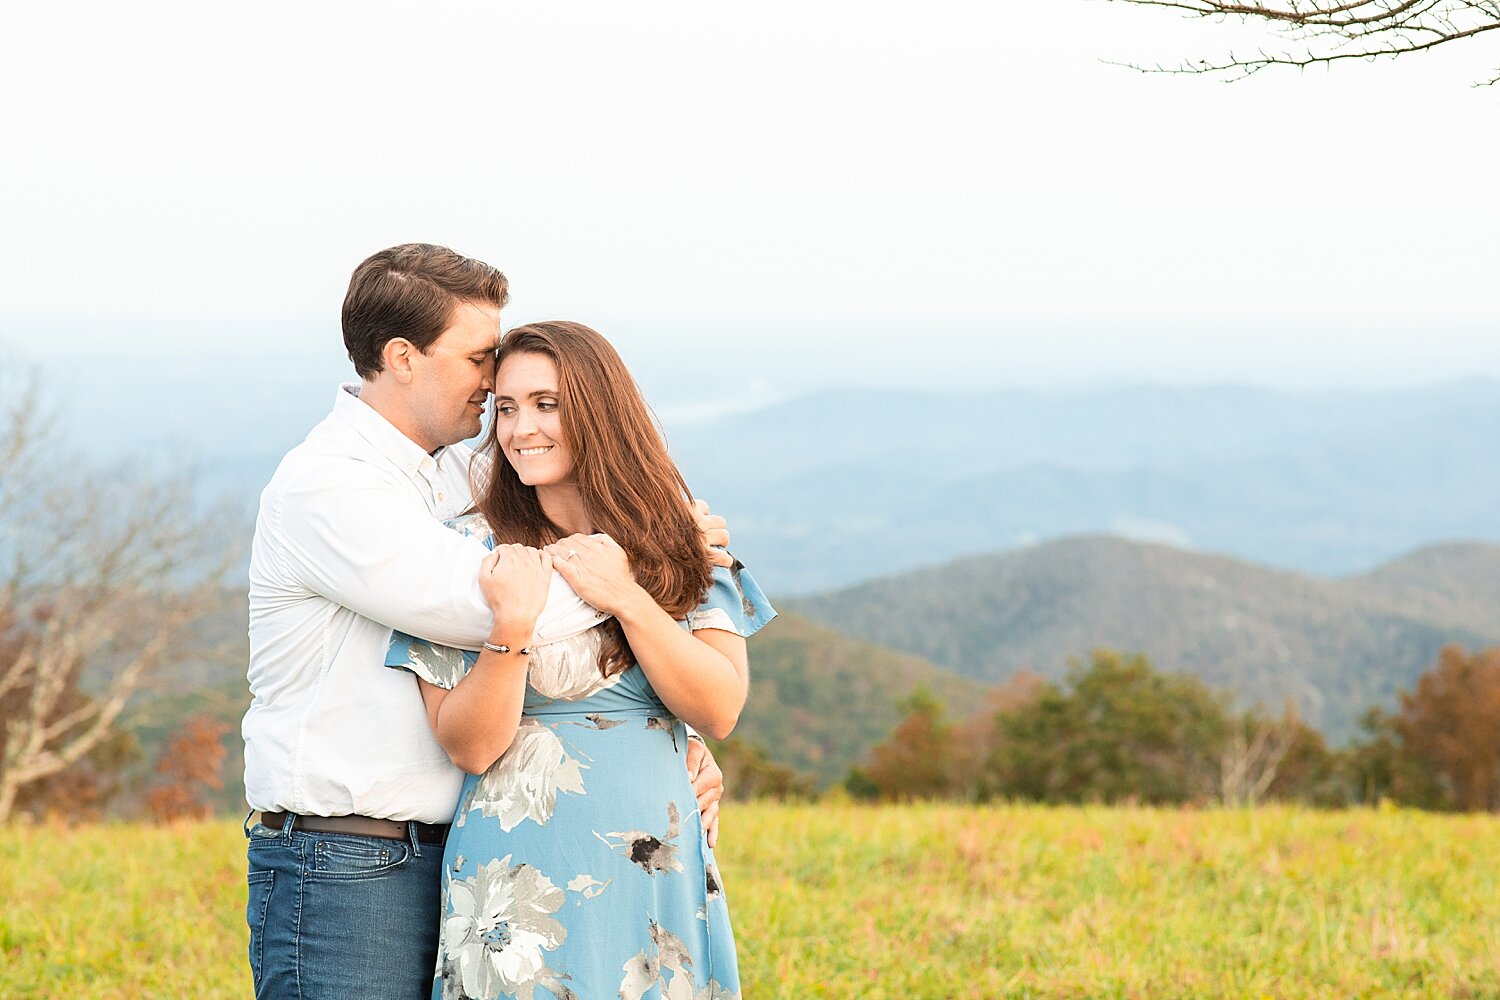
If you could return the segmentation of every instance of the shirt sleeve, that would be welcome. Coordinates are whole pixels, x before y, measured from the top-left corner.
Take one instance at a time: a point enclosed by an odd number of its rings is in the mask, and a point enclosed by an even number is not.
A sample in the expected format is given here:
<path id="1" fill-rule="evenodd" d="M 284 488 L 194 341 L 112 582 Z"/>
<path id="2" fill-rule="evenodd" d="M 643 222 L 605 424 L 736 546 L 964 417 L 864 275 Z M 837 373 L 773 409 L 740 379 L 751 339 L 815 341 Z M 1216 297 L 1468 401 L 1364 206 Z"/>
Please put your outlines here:
<path id="1" fill-rule="evenodd" d="M 285 490 L 276 514 L 282 543 L 279 547 L 284 571 L 302 586 L 365 617 L 437 644 L 477 650 L 489 634 L 493 616 L 478 586 L 478 568 L 488 551 L 481 541 L 444 527 L 397 476 L 353 458 L 322 461 L 317 473 L 302 476 Z M 535 642 L 555 641 L 581 632 L 606 618 L 579 598 L 560 576 L 554 574 L 547 603 L 536 625 Z"/>
<path id="2" fill-rule="evenodd" d="M 777 613 L 753 577 L 737 559 L 731 568 L 714 567 L 712 584 L 704 601 L 698 608 L 688 614 L 685 626 L 691 630 L 714 628 L 731 632 L 746 638 L 754 634 L 775 617 Z"/>

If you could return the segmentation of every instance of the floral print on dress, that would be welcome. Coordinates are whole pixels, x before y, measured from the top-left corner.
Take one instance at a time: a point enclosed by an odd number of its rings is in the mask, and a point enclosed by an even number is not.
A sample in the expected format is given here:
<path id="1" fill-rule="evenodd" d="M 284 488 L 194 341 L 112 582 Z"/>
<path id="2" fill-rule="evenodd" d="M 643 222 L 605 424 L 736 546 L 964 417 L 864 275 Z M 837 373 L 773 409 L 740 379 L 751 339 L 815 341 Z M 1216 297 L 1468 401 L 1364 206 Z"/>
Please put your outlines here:
<path id="1" fill-rule="evenodd" d="M 648 716 L 645 722 L 646 729 L 660 731 L 668 734 L 672 737 L 674 753 L 677 749 L 676 732 L 678 721 L 670 716 Z"/>
<path id="2" fill-rule="evenodd" d="M 653 920 L 649 922 L 650 945 L 625 963 L 624 974 L 618 993 L 620 1000 L 639 1000 L 654 987 L 660 987 L 660 996 L 665 1000 L 740 1000 L 740 990 L 728 989 L 712 978 L 702 989 L 695 989 L 692 957 L 683 940 Z"/>
<path id="3" fill-rule="evenodd" d="M 410 653 L 417 674 L 436 686 L 451 690 L 468 672 L 469 666 L 465 660 L 464 651 L 451 647 L 434 645 L 423 641 L 412 642 Z"/>
<path id="4" fill-rule="evenodd" d="M 440 951 L 445 980 L 459 989 L 455 995 L 466 1000 L 486 1000 L 515 994 L 524 987 L 560 979 L 556 970 L 547 970 L 545 952 L 555 951 L 567 938 L 567 928 L 551 915 L 561 908 L 565 894 L 539 871 L 526 864 L 511 865 L 509 856 L 479 866 L 474 878 L 449 880 L 446 889 L 448 913 L 442 925 Z"/>
<path id="5" fill-rule="evenodd" d="M 719 898 L 722 893 L 722 885 L 716 865 L 709 862 L 705 867 L 706 898 L 710 900 Z"/>
<path id="6" fill-rule="evenodd" d="M 598 664 L 603 632 L 601 628 L 593 628 L 577 636 L 535 647 L 528 665 L 528 685 L 543 697 L 560 701 L 576 701 L 597 693 L 619 682 L 619 674 L 604 678 Z"/>
<path id="7" fill-rule="evenodd" d="M 674 843 L 680 835 L 680 811 L 674 801 L 667 801 L 668 823 L 665 835 L 660 837 L 652 833 L 644 831 L 613 832 L 601 835 L 596 832 L 596 836 L 613 849 L 618 850 L 629 860 L 653 876 L 660 872 L 682 872 L 684 868 L 679 856 L 679 847 Z"/>
<path id="8" fill-rule="evenodd" d="M 477 810 L 486 817 L 497 817 L 502 830 L 509 832 L 528 818 L 544 826 L 553 814 L 559 793 L 585 794 L 583 772 L 588 767 L 571 755 L 551 728 L 533 718 L 522 717 L 510 747 L 477 781 L 470 784 L 455 817 L 455 823 L 460 826 L 465 824 L 470 813 Z"/>
<path id="9" fill-rule="evenodd" d="M 710 629 L 718 629 L 726 631 L 734 631 L 727 613 L 721 609 L 713 608 L 705 611 L 692 611 L 688 613 L 687 620 L 691 630 Z"/>
<path id="10" fill-rule="evenodd" d="M 581 893 L 585 899 L 593 899 L 605 891 L 613 880 L 601 882 L 587 874 L 579 874 L 566 885 L 570 891 Z"/>

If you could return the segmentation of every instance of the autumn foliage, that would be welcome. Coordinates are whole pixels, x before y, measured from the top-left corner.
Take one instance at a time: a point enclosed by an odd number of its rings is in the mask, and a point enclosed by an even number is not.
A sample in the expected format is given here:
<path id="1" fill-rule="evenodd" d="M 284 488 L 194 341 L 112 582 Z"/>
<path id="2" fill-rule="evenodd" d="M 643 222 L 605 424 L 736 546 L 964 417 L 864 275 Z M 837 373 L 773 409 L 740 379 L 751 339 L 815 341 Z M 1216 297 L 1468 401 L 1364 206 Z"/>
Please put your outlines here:
<path id="1" fill-rule="evenodd" d="M 189 818 L 207 818 L 212 812 L 210 793 L 223 789 L 223 765 L 227 754 L 221 740 L 230 729 L 227 725 L 207 714 L 199 714 L 188 719 L 177 733 L 168 740 L 155 764 L 156 773 L 166 779 L 147 792 L 146 801 L 151 814 L 159 823 Z"/>
<path id="2" fill-rule="evenodd" d="M 852 795 L 894 801 L 944 797 L 975 801 L 1005 799 L 1059 803 L 1211 803 L 1246 807 L 1267 799 L 1336 806 L 1392 800 L 1421 808 L 1500 812 L 1500 647 L 1472 653 L 1451 645 L 1402 701 L 1395 716 L 1372 710 L 1365 719 L 1366 740 L 1335 750 L 1288 704 L 1278 716 L 1259 710 L 1235 711 L 1227 693 L 1213 692 L 1191 677 L 1157 672 L 1145 658 L 1098 650 L 1089 661 L 1074 663 L 1062 684 L 1024 674 L 986 707 L 966 719 L 948 720 L 943 705 L 921 690 L 903 703 L 904 718 L 845 783 Z"/>
<path id="3" fill-rule="evenodd" d="M 1407 755 L 1435 780 L 1450 806 L 1467 811 L 1500 811 L 1500 648 L 1490 648 L 1471 655 L 1455 644 L 1442 649 L 1437 665 L 1421 677 L 1414 692 L 1402 695 L 1402 709 L 1392 722 Z"/>

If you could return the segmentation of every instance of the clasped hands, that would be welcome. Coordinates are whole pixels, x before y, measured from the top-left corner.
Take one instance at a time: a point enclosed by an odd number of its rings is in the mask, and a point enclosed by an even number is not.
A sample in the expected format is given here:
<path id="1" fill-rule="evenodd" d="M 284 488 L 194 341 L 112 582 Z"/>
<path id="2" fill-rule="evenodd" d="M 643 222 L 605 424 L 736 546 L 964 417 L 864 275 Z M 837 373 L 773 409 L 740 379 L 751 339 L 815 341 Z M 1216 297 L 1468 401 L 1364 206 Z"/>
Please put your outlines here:
<path id="1" fill-rule="evenodd" d="M 485 597 L 498 618 L 517 623 L 533 622 L 544 608 L 551 571 L 557 570 L 585 602 L 606 614 L 617 615 L 629 601 L 644 594 L 630 575 L 628 556 L 612 538 L 603 534 L 573 534 L 539 550 L 519 544 L 500 544 L 481 565 L 480 584 Z M 734 562 L 727 550 L 729 535 L 724 517 L 711 514 L 706 501 L 693 500 L 692 510 L 711 564 L 727 568 Z"/>

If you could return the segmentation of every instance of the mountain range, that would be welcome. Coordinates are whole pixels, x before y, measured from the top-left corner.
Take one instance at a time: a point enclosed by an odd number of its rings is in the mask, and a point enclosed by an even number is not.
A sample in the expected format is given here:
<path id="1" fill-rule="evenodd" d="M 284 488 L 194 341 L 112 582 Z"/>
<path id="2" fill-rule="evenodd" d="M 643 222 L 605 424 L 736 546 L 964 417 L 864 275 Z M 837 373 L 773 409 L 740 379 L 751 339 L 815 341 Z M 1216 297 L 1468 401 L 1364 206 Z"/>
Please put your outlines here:
<path id="1" fill-rule="evenodd" d="M 1361 572 L 1422 545 L 1453 537 L 1500 541 L 1500 382 L 1475 379 L 1426 389 L 1296 394 L 1241 387 L 1148 387 L 1068 393 L 1002 391 L 964 396 L 855 390 L 831 392 L 688 426 L 668 427 L 671 446 L 694 489 L 730 519 L 736 550 L 774 592 L 808 594 L 959 557 L 1078 534 L 1106 533 L 1212 551 L 1324 576 Z"/>
<path id="2" fill-rule="evenodd" d="M 1474 648 L 1500 643 L 1500 545 L 1459 542 L 1423 548 L 1366 573 L 1331 579 L 1256 565 L 1239 559 L 1112 537 L 1084 536 L 1043 543 L 1006 553 L 973 557 L 788 602 L 790 608 L 868 642 L 920 656 L 963 676 L 993 684 L 1023 668 L 1058 679 L 1070 661 L 1100 647 L 1147 654 L 1158 669 L 1192 674 L 1251 703 L 1276 709 L 1290 696 L 1306 718 L 1336 742 L 1353 736 L 1359 716 L 1371 706 L 1394 708 L 1398 691 L 1410 688 L 1448 642 Z"/>

